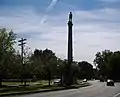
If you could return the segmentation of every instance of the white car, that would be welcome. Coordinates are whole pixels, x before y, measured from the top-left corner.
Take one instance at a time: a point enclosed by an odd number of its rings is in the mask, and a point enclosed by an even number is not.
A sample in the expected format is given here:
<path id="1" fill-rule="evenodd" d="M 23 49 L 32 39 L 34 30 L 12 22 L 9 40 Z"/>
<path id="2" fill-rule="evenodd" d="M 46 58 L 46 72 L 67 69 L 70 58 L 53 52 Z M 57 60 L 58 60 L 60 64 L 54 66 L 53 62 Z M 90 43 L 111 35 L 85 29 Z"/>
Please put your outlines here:
<path id="1" fill-rule="evenodd" d="M 83 82 L 87 82 L 87 79 L 84 79 Z"/>
<path id="2" fill-rule="evenodd" d="M 54 79 L 53 82 L 55 84 L 60 84 L 61 80 L 62 79 Z"/>

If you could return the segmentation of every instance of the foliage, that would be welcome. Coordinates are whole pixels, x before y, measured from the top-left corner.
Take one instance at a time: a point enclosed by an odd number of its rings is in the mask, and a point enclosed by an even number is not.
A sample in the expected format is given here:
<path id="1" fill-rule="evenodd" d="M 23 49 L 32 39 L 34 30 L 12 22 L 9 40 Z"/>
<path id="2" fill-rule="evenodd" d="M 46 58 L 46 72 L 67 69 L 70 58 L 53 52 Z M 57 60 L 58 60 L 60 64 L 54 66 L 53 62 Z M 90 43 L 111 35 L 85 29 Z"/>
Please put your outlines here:
<path id="1" fill-rule="evenodd" d="M 95 59 L 94 58 L 94 63 L 99 71 L 99 76 L 103 76 L 105 78 L 111 78 L 115 80 L 119 80 L 120 78 L 119 73 L 120 75 L 120 51 L 117 51 L 113 52 L 109 50 L 105 50 L 101 52 L 99 52 L 97 53 Z"/>
<path id="2" fill-rule="evenodd" d="M 45 79 L 49 80 L 49 86 L 50 84 L 50 80 L 55 78 L 59 78 L 64 79 L 65 75 L 67 75 L 69 68 L 68 62 L 67 60 L 63 60 L 57 57 L 53 51 L 49 49 L 39 50 L 40 49 L 35 49 L 33 53 L 31 52 L 29 52 L 29 48 L 24 50 L 24 62 L 25 68 L 23 68 L 21 61 L 21 55 L 20 53 L 15 51 L 14 46 L 14 45 L 16 42 L 16 35 L 15 33 L 11 31 L 7 31 L 7 30 L 3 28 L 4 29 L 0 29 L 0 81 L 2 81 L 2 79 L 20 79 L 23 77 L 27 79 L 41 80 Z M 95 74 L 96 72 L 91 64 L 85 61 L 80 62 L 74 61 L 71 66 L 70 71 L 76 81 L 77 78 L 81 79 L 85 78 L 90 79 L 94 76 L 96 76 Z M 113 69 L 111 68 L 115 68 L 112 64 L 114 61 L 119 59 L 115 58 L 112 56 L 108 58 L 108 56 L 112 54 L 113 53 L 107 50 L 106 51 L 101 53 L 99 51 L 96 55 L 96 59 L 94 60 L 94 64 L 95 62 L 97 68 L 100 69 L 101 73 L 109 73 L 107 72 L 102 72 L 107 70 L 104 68 L 108 68 L 109 66 L 109 72 Z M 107 64 L 108 65 L 103 65 L 107 63 L 107 59 L 108 60 L 110 60 L 110 61 L 109 62 L 110 66 Z M 118 56 L 119 55 L 115 54 L 116 58 Z M 114 60 L 112 60 L 111 59 L 112 57 Z"/>
<path id="3" fill-rule="evenodd" d="M 11 73 L 10 73 L 12 65 L 14 65 L 12 63 L 14 59 L 14 55 L 13 57 L 15 51 L 13 47 L 14 43 L 15 45 L 16 34 L 14 32 L 10 31 L 8 31 L 4 28 L 2 29 L 0 29 L 0 84 L 1 86 L 1 82 L 3 78 L 7 78 Z"/>
<path id="4" fill-rule="evenodd" d="M 79 69 L 79 74 L 80 72 L 79 78 L 84 79 L 84 78 L 89 79 L 93 78 L 93 66 L 89 63 L 87 61 L 83 61 L 78 63 Z"/>

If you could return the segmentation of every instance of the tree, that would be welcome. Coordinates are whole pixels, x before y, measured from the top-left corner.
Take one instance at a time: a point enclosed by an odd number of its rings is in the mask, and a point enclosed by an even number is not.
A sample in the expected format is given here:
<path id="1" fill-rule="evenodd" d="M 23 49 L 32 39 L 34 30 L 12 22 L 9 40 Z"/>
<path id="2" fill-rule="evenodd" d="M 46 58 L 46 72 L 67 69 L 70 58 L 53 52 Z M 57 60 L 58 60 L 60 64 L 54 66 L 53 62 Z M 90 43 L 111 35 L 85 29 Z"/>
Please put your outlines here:
<path id="1" fill-rule="evenodd" d="M 49 81 L 49 87 L 50 85 L 50 81 L 52 77 L 53 79 L 56 73 L 57 67 L 57 57 L 54 55 L 56 54 L 51 51 L 53 50 L 46 49 L 44 50 L 43 51 L 43 58 L 42 56 L 43 63 L 45 67 L 46 73 L 48 77 Z"/>
<path id="2" fill-rule="evenodd" d="M 74 61 L 72 65 L 71 66 L 73 79 L 73 84 L 74 82 L 76 85 L 77 82 L 78 77 L 79 79 L 80 69 L 78 65 L 78 62 Z"/>
<path id="3" fill-rule="evenodd" d="M 120 71 L 120 51 L 111 52 L 110 50 L 105 50 L 101 52 L 99 52 L 97 53 L 95 59 L 94 58 L 94 63 L 96 66 L 98 70 L 99 76 L 101 76 L 105 78 L 111 78 L 115 80 L 120 80 L 120 75 L 119 77 Z"/>
<path id="4" fill-rule="evenodd" d="M 33 77 L 37 77 L 35 78 L 39 79 L 41 78 L 41 75 L 43 71 L 42 65 L 43 67 L 42 58 L 42 50 L 35 49 L 34 52 L 34 54 L 32 54 L 30 60 L 32 69 L 31 73 L 32 72 Z"/>
<path id="5" fill-rule="evenodd" d="M 109 65 L 107 69 L 109 70 L 107 70 L 108 72 L 108 77 L 113 79 L 116 80 L 120 80 L 120 74 L 119 76 L 120 72 L 120 51 L 116 51 L 109 57 L 107 65 Z"/>
<path id="6" fill-rule="evenodd" d="M 9 69 L 8 71 L 9 64 L 11 60 L 11 55 L 15 52 L 15 48 L 14 50 L 13 45 L 15 44 L 16 34 L 14 32 L 10 31 L 8 31 L 4 28 L 2 29 L 0 29 L 0 86 L 2 86 L 2 79 L 7 77 L 8 73 Z"/>
<path id="7" fill-rule="evenodd" d="M 17 52 L 16 52 L 10 56 L 11 58 L 10 63 L 8 63 L 9 65 L 9 70 L 10 68 L 9 75 L 10 73 L 9 78 L 15 79 L 19 79 L 21 76 L 21 68 L 22 70 L 21 65 L 21 55 Z"/>
<path id="8" fill-rule="evenodd" d="M 103 76 L 104 77 L 107 75 L 108 71 L 107 67 L 108 69 L 109 67 L 108 61 L 109 57 L 114 53 L 109 50 L 105 50 L 101 52 L 97 52 L 96 56 L 95 54 L 94 64 L 97 68 L 99 71 L 99 75 Z"/>
<path id="9" fill-rule="evenodd" d="M 66 81 L 65 78 L 66 80 L 66 75 L 68 68 L 68 61 L 66 60 L 61 60 L 59 57 L 57 61 L 58 62 L 57 65 L 58 63 L 57 67 L 58 66 L 57 70 L 58 68 L 57 75 L 61 80 L 61 86 L 63 83 L 64 85 Z"/>
<path id="10" fill-rule="evenodd" d="M 93 77 L 94 79 L 98 79 L 99 78 L 98 71 L 96 68 L 93 68 Z"/>
<path id="11" fill-rule="evenodd" d="M 84 78 L 89 79 L 91 79 L 93 76 L 93 66 L 89 63 L 86 61 L 81 61 L 83 62 L 79 62 L 78 65 L 80 70 L 80 74 L 79 78 L 84 79 Z"/>
<path id="12" fill-rule="evenodd" d="M 50 82 L 51 78 L 55 78 L 53 77 L 57 75 L 56 71 L 57 73 L 57 66 L 58 62 L 57 61 L 57 57 L 56 57 L 54 52 L 53 54 L 53 51 L 48 49 L 42 50 L 35 49 L 34 53 L 31 57 L 31 59 L 30 59 L 33 67 L 33 71 L 32 71 L 34 76 L 35 74 L 38 78 L 47 79 L 49 80 L 49 84 L 50 86 Z"/>

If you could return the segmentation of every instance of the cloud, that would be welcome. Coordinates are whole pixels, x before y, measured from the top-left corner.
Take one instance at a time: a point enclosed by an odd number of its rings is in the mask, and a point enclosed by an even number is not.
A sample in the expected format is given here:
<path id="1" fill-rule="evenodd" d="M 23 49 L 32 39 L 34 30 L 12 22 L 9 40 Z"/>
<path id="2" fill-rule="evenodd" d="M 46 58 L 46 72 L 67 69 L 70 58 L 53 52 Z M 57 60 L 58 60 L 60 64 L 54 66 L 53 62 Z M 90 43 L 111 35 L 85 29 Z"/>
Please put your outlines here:
<path id="1" fill-rule="evenodd" d="M 114 3 L 115 2 L 119 2 L 119 0 L 100 0 L 98 1 L 107 2 Z"/>
<path id="2" fill-rule="evenodd" d="M 87 60 L 88 62 L 92 62 L 94 58 L 96 52 L 101 51 L 105 49 L 118 50 L 120 47 L 119 43 L 120 39 L 120 27 L 120 21 L 119 16 L 120 18 L 120 13 L 118 9 L 111 9 L 106 8 L 102 9 L 92 10 L 87 11 L 79 10 L 73 11 L 73 24 L 74 22 L 73 31 L 73 37 L 74 47 L 73 45 L 74 51 L 74 60 L 79 60 L 79 61 L 83 60 Z M 24 38 L 28 38 L 27 41 L 27 45 L 33 50 L 36 48 L 42 49 L 49 48 L 53 50 L 56 54 L 59 57 L 63 58 L 67 58 L 67 28 L 68 12 L 63 12 L 59 14 L 53 14 L 52 17 L 48 16 L 47 21 L 42 24 L 40 23 L 42 18 L 44 14 L 42 12 L 38 15 L 33 9 L 25 10 L 27 11 L 23 10 L 18 11 L 18 10 L 10 12 L 9 9 L 7 10 L 0 10 L 1 13 L 1 11 L 6 13 L 9 12 L 9 15 L 5 14 L 6 15 L 0 15 L 0 27 L 5 27 L 9 29 L 13 29 L 13 31 L 17 33 L 19 36 L 18 38 L 22 37 Z"/>
<path id="3" fill-rule="evenodd" d="M 48 6 L 46 11 L 50 11 L 56 4 L 58 1 L 59 0 L 52 0 L 49 6 Z"/>
<path id="4" fill-rule="evenodd" d="M 47 13 L 51 10 L 52 10 L 53 7 L 57 4 L 58 0 L 52 0 L 49 6 L 47 7 L 46 12 Z M 47 18 L 47 15 L 44 15 L 41 21 L 41 24 L 43 24 Z"/>

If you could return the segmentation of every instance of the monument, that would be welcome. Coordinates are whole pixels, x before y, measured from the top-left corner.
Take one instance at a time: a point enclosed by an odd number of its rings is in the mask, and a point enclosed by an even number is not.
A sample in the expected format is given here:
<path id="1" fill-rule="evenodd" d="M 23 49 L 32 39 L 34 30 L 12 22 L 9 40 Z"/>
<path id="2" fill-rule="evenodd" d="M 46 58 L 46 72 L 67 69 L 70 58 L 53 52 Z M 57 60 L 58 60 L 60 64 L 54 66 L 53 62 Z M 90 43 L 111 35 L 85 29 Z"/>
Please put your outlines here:
<path id="1" fill-rule="evenodd" d="M 73 56 L 72 43 L 72 25 L 73 27 L 72 18 L 72 13 L 71 11 L 69 15 L 68 28 L 68 64 L 71 65 L 73 60 Z"/>
<path id="2" fill-rule="evenodd" d="M 72 43 L 72 25 L 73 27 L 72 18 L 72 13 L 71 11 L 69 15 L 68 28 L 68 57 L 67 55 L 68 59 L 67 57 L 68 62 L 67 65 L 67 69 L 65 77 L 65 82 L 66 86 L 69 86 L 73 84 L 73 79 L 72 72 L 71 68 L 72 70 L 71 66 L 73 61 L 73 56 Z"/>

